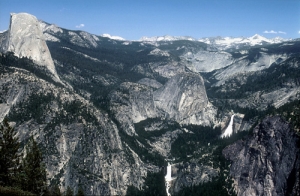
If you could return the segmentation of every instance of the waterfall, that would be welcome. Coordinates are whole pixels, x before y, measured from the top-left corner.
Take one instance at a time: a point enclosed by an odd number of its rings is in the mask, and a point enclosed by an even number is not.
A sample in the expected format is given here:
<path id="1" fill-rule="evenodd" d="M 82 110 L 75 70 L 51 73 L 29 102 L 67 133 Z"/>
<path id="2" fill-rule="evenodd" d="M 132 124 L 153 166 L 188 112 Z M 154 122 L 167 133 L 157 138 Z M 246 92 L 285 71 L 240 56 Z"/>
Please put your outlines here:
<path id="1" fill-rule="evenodd" d="M 233 120 L 235 115 L 233 114 L 231 117 L 230 123 L 229 124 L 225 131 L 221 136 L 221 138 L 228 137 L 230 137 L 232 134 L 233 130 L 232 125 L 233 127 Z"/>
<path id="2" fill-rule="evenodd" d="M 167 168 L 167 173 L 165 177 L 166 189 L 167 195 L 170 196 L 172 195 L 169 193 L 169 189 L 171 186 L 170 182 L 174 179 L 171 177 L 171 166 L 169 162 Z"/>

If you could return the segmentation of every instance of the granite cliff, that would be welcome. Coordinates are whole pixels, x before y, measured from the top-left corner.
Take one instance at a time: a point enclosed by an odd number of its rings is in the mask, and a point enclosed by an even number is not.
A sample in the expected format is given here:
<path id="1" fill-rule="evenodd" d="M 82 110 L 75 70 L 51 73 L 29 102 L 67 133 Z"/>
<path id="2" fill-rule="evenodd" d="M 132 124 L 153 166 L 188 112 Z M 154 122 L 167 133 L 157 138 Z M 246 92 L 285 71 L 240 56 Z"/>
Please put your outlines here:
<path id="1" fill-rule="evenodd" d="M 247 195 L 299 195 L 299 173 L 300 169 L 299 150 L 299 138 L 286 121 L 279 117 L 266 117 L 259 125 L 254 128 L 252 136 L 245 140 L 240 140 L 224 149 L 223 154 L 227 159 L 231 160 L 230 173 L 234 180 L 235 188 L 238 196 Z"/>
<path id="2" fill-rule="evenodd" d="M 2 50 L 5 52 L 9 51 L 14 53 L 18 58 L 26 57 L 32 59 L 37 65 L 46 67 L 48 71 L 52 74 L 57 81 L 60 81 L 59 76 L 58 76 L 49 50 L 45 40 L 44 35 L 40 27 L 40 23 L 35 16 L 25 13 L 20 13 L 18 14 L 12 13 L 11 16 L 9 29 L 5 36 L 3 40 L 2 46 Z"/>

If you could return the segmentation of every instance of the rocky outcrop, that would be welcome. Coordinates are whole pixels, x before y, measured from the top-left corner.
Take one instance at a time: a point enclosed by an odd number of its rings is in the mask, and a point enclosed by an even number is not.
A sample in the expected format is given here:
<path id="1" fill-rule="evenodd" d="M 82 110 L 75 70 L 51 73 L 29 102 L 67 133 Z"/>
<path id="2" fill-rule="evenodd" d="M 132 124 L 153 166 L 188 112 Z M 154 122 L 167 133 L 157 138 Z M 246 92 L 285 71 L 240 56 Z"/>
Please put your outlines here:
<path id="1" fill-rule="evenodd" d="M 5 40 L 3 44 L 2 49 L 5 53 L 7 51 L 13 52 L 16 56 L 20 58 L 22 57 L 26 57 L 31 59 L 37 64 L 45 67 L 53 74 L 56 81 L 60 81 L 58 76 L 49 50 L 44 38 L 44 36 L 40 27 L 39 22 L 36 17 L 26 13 L 21 13 L 17 14 L 13 13 L 11 15 L 10 26 Z"/>
<path id="2" fill-rule="evenodd" d="M 192 70 L 196 72 L 208 72 L 225 67 L 232 64 L 233 60 L 232 56 L 229 53 L 225 52 L 200 51 L 196 53 L 190 52 L 188 52 L 181 56 L 181 58 L 192 63 L 187 63 L 187 66 Z"/>
<path id="3" fill-rule="evenodd" d="M 187 187 L 198 185 L 201 183 L 205 183 L 206 182 L 211 181 L 212 178 L 217 176 L 218 174 L 218 170 L 212 167 L 200 164 L 195 160 L 191 160 L 190 162 L 173 164 L 172 167 L 172 175 L 175 179 L 172 183 L 171 191 L 172 193 L 176 193 L 182 189 L 182 188 Z"/>
<path id="4" fill-rule="evenodd" d="M 165 112 L 168 116 L 170 118 L 180 122 L 189 117 L 203 110 L 208 104 L 208 99 L 207 97 L 203 79 L 199 74 L 193 73 L 180 73 L 173 77 L 161 88 L 154 92 L 154 101 L 157 108 Z"/>
<path id="5" fill-rule="evenodd" d="M 113 92 L 110 96 L 110 110 L 115 114 L 115 118 L 119 121 L 121 126 L 123 130 L 126 130 L 127 134 L 132 135 L 135 133 L 134 127 L 134 123 L 139 122 L 148 118 L 153 118 L 158 117 L 158 113 L 154 105 L 153 98 L 153 90 L 151 87 L 135 83 L 127 82 L 121 84 L 119 89 Z"/>
<path id="6" fill-rule="evenodd" d="M 140 80 L 139 79 L 138 83 L 141 84 L 152 87 L 153 88 L 157 89 L 163 86 L 162 84 L 157 81 L 153 79 L 148 78 L 144 78 Z"/>
<path id="7" fill-rule="evenodd" d="M 134 123 L 137 123 L 148 118 L 154 118 L 158 117 L 175 121 L 182 124 L 195 124 L 210 125 L 214 120 L 216 113 L 216 108 L 208 102 L 204 84 L 202 77 L 198 74 L 194 73 L 180 73 L 171 78 L 166 84 L 158 89 L 155 89 L 161 85 L 154 80 L 144 79 L 138 82 L 146 84 L 145 85 L 129 82 L 125 82 L 121 84 L 119 89 L 110 95 L 110 109 L 115 114 L 115 118 L 119 121 L 123 129 L 130 135 L 134 134 Z"/>
<path id="8" fill-rule="evenodd" d="M 8 31 L 7 30 L 3 32 L 0 32 L 0 52 L 4 51 L 6 48 L 7 36 L 8 38 L 7 34 L 8 36 Z"/>
<path id="9" fill-rule="evenodd" d="M 232 161 L 230 169 L 230 175 L 234 178 L 236 191 L 238 196 L 255 195 L 295 195 L 299 195 L 299 176 L 300 162 L 299 157 L 300 153 L 298 143 L 299 145 L 299 139 L 289 125 L 289 124 L 279 117 L 266 117 L 253 131 L 253 135 L 245 141 L 241 140 L 225 148 L 223 152 L 226 158 Z"/>

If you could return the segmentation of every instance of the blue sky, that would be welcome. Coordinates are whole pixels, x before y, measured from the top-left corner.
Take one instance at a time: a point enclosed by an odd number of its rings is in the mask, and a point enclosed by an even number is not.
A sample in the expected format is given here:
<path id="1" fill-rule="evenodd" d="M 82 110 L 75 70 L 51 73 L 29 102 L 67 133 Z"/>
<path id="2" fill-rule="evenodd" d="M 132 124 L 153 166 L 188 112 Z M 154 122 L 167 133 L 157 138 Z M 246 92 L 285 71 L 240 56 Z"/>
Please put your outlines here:
<path id="1" fill-rule="evenodd" d="M 144 36 L 160 36 L 164 35 L 183 36 L 191 36 L 196 38 L 220 36 L 247 37 L 257 34 L 270 38 L 279 36 L 285 38 L 300 38 L 300 0 L 47 0 L 0 0 L 0 31 L 8 29 L 9 23 L 10 13 L 27 12 L 46 22 L 68 29 L 77 30 L 81 30 L 98 35 L 106 33 L 123 37 L 130 40 L 137 40 Z"/>

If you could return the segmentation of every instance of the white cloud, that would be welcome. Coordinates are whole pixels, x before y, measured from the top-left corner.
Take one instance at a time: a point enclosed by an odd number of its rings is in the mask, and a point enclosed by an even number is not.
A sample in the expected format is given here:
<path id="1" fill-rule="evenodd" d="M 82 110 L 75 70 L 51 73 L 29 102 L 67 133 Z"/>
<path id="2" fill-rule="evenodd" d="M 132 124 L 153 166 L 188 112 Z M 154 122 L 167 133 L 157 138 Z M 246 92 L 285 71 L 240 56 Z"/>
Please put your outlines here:
<path id="1" fill-rule="evenodd" d="M 286 32 L 280 31 L 277 32 L 280 34 L 286 34 Z"/>
<path id="2" fill-rule="evenodd" d="M 79 24 L 81 25 L 77 25 L 76 28 L 82 28 L 86 25 L 83 24 Z"/>
<path id="3" fill-rule="evenodd" d="M 267 30 L 262 33 L 269 34 L 286 34 L 286 32 L 282 31 L 276 31 L 272 30 L 268 31 Z"/>
<path id="4" fill-rule="evenodd" d="M 267 31 L 262 32 L 264 33 L 269 34 L 277 34 L 277 32 L 273 30 L 269 31 L 265 30 Z"/>
<path id="5" fill-rule="evenodd" d="M 298 33 L 300 34 L 300 30 Z"/>

